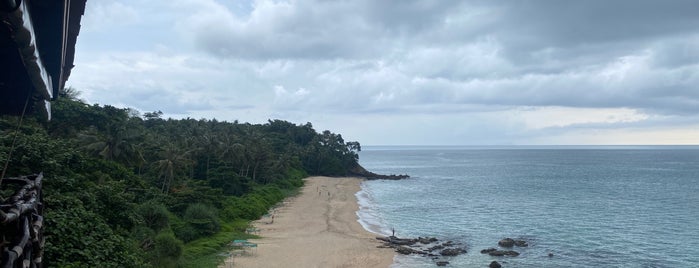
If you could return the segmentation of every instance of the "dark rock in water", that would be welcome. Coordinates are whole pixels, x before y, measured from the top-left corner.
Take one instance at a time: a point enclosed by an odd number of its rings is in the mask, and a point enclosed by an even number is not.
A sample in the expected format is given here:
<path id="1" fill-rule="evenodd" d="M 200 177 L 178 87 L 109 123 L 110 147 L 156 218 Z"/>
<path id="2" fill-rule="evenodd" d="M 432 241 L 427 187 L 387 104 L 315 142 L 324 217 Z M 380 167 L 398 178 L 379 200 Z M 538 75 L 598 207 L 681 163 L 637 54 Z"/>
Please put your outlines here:
<path id="1" fill-rule="evenodd" d="M 509 250 L 494 250 L 496 251 L 491 251 L 487 253 L 491 256 L 508 256 L 515 257 L 519 255 L 519 253 L 515 251 Z"/>
<path id="2" fill-rule="evenodd" d="M 443 256 L 456 256 L 460 254 L 466 253 L 466 250 L 459 248 L 449 248 L 441 251 L 440 254 Z"/>
<path id="3" fill-rule="evenodd" d="M 445 249 L 444 248 L 446 247 L 443 245 L 438 245 L 431 247 L 427 249 L 427 250 L 431 252 L 435 250 Z"/>
<path id="4" fill-rule="evenodd" d="M 392 244 L 399 245 L 412 245 L 416 243 L 418 241 L 415 239 L 406 239 L 396 238 L 392 238 L 391 241 Z"/>
<path id="5" fill-rule="evenodd" d="M 528 243 L 526 241 L 522 240 L 515 240 L 514 245 L 518 247 L 528 247 Z"/>
<path id="6" fill-rule="evenodd" d="M 438 239 L 434 238 L 422 237 L 418 237 L 418 241 L 423 244 L 428 244 L 438 241 Z"/>
<path id="7" fill-rule="evenodd" d="M 516 240 L 509 238 L 505 238 L 501 240 L 498 243 L 499 246 L 507 248 L 510 248 L 514 246 L 521 247 L 528 247 L 528 243 L 524 240 Z"/>
<path id="8" fill-rule="evenodd" d="M 498 243 L 499 246 L 509 248 L 514 246 L 516 241 L 510 238 L 506 238 L 501 240 Z"/>
<path id="9" fill-rule="evenodd" d="M 482 255 L 483 254 L 487 254 L 491 252 L 497 251 L 497 249 L 493 248 L 487 248 L 489 249 L 485 249 L 481 250 Z"/>
<path id="10" fill-rule="evenodd" d="M 415 239 L 406 239 L 400 238 L 393 236 L 389 236 L 391 237 L 376 237 L 377 240 L 380 240 L 388 243 L 394 245 L 412 245 L 414 244 L 419 240 Z"/>
<path id="11" fill-rule="evenodd" d="M 501 268 L 502 266 L 501 264 L 496 261 L 492 261 L 489 266 L 489 268 Z"/>
<path id="12" fill-rule="evenodd" d="M 436 264 L 438 266 L 445 266 L 450 263 L 447 261 L 437 261 Z"/>
<path id="13" fill-rule="evenodd" d="M 404 254 L 402 255 L 407 255 L 415 253 L 417 253 L 419 252 L 415 250 L 404 246 L 398 246 L 396 247 L 395 248 L 397 253 Z"/>
<path id="14" fill-rule="evenodd" d="M 548 257 L 552 257 L 555 255 L 552 253 L 548 253 Z"/>
<path id="15" fill-rule="evenodd" d="M 432 257 L 436 261 L 443 256 L 455 256 L 466 253 L 466 249 L 461 246 L 460 243 L 455 243 L 452 241 L 448 241 L 441 244 L 437 238 L 424 237 L 412 238 L 399 238 L 395 236 L 391 236 L 387 237 L 376 237 L 376 239 L 384 242 L 384 245 L 377 247 L 386 248 L 384 247 L 394 248 L 397 253 L 405 255 L 417 254 L 427 257 Z M 431 252 L 440 250 L 439 255 Z M 445 265 L 450 262 L 441 261 Z"/>

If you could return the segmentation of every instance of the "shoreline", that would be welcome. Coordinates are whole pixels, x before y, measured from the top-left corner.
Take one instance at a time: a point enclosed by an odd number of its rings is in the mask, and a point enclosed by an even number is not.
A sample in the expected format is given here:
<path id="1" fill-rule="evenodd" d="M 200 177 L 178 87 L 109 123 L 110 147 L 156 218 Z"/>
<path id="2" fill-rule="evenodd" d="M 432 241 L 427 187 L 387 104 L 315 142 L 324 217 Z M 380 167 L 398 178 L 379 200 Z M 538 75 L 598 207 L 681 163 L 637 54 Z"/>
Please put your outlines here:
<path id="1" fill-rule="evenodd" d="M 377 248 L 380 244 L 375 238 L 376 234 L 370 232 L 359 223 L 357 213 L 359 205 L 356 195 L 361 189 L 360 184 L 364 179 L 349 177 L 336 178 L 326 177 L 311 177 L 304 179 L 305 183 L 299 195 L 285 199 L 280 207 L 274 209 L 273 217 L 263 218 L 252 223 L 260 232 L 260 239 L 251 239 L 250 242 L 257 244 L 257 248 L 251 250 L 250 254 L 227 258 L 226 263 L 232 262 L 234 267 L 366 267 L 387 268 L 393 264 L 394 250 L 385 248 Z M 218 267 L 226 267 L 225 264 Z"/>

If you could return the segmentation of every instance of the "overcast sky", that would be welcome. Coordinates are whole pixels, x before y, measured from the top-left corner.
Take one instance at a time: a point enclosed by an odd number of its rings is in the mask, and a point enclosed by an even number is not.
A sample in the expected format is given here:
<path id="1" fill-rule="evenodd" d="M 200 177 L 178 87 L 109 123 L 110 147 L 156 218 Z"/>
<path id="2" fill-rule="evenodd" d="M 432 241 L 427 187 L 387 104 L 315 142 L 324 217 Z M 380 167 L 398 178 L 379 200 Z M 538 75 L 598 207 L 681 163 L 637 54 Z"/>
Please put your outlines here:
<path id="1" fill-rule="evenodd" d="M 699 144 L 699 1 L 588 0 L 582 1 L 518 1 L 300 0 L 281 1 L 201 0 L 89 0 L 77 44 L 75 67 L 67 84 L 80 91 L 87 102 L 135 108 L 143 112 L 160 110 L 172 118 L 188 117 L 259 123 L 281 118 L 298 124 L 311 122 L 318 131 L 327 129 L 367 145 L 423 145 L 598 144 Z"/>

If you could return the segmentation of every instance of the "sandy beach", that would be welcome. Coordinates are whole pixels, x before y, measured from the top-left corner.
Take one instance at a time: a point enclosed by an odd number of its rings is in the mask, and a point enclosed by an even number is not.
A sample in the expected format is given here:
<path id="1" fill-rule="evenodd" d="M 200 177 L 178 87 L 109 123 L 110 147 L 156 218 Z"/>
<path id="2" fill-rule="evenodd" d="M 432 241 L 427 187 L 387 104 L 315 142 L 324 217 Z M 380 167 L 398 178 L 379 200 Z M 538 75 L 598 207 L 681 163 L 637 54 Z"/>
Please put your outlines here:
<path id="1" fill-rule="evenodd" d="M 380 244 L 373 234 L 365 230 L 357 221 L 356 213 L 358 206 L 355 193 L 360 190 L 361 179 L 349 178 L 309 177 L 299 195 L 287 199 L 282 206 L 275 209 L 273 223 L 271 217 L 264 218 L 253 223 L 260 231 L 261 239 L 249 240 L 259 245 L 256 250 L 251 250 L 251 254 L 231 257 L 226 262 L 232 262 L 234 267 L 377 267 L 386 268 L 392 264 L 394 253 L 392 249 L 376 248 Z"/>

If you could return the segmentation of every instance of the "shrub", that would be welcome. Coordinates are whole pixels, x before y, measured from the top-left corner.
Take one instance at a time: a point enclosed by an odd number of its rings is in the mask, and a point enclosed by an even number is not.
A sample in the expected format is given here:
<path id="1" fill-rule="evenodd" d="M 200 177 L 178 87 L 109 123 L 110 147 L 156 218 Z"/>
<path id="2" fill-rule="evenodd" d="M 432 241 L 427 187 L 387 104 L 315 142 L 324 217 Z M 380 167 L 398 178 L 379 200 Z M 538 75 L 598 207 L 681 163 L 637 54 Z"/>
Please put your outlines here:
<path id="1" fill-rule="evenodd" d="M 138 207 L 138 213 L 141 218 L 146 226 L 152 229 L 157 232 L 167 227 L 169 223 L 168 216 L 168 210 L 163 204 L 154 202 L 148 202 Z"/>
<path id="2" fill-rule="evenodd" d="M 155 239 L 155 245 L 153 255 L 154 259 L 152 260 L 156 267 L 176 267 L 179 262 L 182 255 L 183 249 L 183 242 L 174 237 L 171 233 L 164 232 L 157 235 Z"/>
<path id="3" fill-rule="evenodd" d="M 175 231 L 179 238 L 187 242 L 197 238 L 214 234 L 220 229 L 220 224 L 217 215 L 216 209 L 200 203 L 196 203 L 188 206 L 183 217 L 184 224 L 177 227 Z"/>

